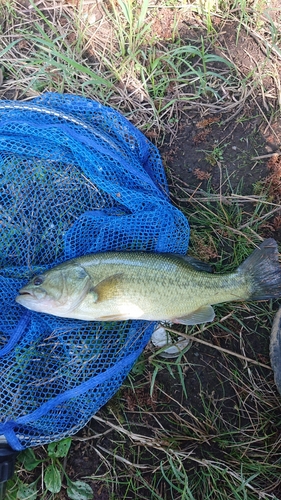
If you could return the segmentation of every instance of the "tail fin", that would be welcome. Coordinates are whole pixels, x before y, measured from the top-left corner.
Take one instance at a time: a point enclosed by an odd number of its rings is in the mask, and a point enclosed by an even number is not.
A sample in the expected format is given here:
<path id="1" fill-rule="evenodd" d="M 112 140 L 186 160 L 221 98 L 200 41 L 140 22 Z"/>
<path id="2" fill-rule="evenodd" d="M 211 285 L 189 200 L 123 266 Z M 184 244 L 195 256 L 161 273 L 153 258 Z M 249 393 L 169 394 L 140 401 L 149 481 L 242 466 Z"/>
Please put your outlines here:
<path id="1" fill-rule="evenodd" d="M 276 241 L 270 238 L 263 241 L 261 245 L 239 266 L 238 271 L 243 272 L 247 277 L 248 275 L 252 285 L 252 293 L 248 300 L 261 300 L 273 298 L 281 298 L 281 266 L 278 260 L 278 247 Z"/>

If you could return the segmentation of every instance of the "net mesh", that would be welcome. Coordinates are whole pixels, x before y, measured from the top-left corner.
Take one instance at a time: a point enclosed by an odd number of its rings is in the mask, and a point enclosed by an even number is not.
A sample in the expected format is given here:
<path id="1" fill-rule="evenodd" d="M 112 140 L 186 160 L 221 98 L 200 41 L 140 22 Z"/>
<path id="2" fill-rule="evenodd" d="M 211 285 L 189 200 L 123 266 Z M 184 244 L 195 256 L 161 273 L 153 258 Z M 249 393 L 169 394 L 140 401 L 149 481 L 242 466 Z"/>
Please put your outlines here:
<path id="1" fill-rule="evenodd" d="M 57 440 L 72 434 L 84 426 L 91 417 L 118 389 L 147 343 L 156 325 L 145 321 L 108 322 L 102 323 L 64 319 L 29 311 L 14 302 L 18 291 L 34 274 L 75 256 L 104 251 L 134 251 L 186 253 L 189 235 L 188 223 L 182 213 L 170 203 L 167 184 L 159 152 L 147 138 L 119 113 L 94 101 L 75 96 L 47 93 L 28 102 L 0 101 L 0 366 L 1 374 L 0 397 L 1 403 L 0 432 L 16 450 Z"/>

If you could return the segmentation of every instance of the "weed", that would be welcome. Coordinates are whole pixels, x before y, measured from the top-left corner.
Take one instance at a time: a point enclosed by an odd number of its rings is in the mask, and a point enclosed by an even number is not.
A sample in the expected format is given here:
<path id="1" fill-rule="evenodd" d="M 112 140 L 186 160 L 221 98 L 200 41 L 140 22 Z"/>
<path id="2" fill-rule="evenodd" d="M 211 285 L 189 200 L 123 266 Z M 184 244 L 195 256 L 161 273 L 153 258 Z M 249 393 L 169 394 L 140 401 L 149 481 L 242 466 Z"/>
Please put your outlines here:
<path id="1" fill-rule="evenodd" d="M 111 5 L 113 13 L 113 17 L 117 30 L 115 33 L 118 41 L 119 49 L 119 54 L 123 59 L 128 56 L 133 63 L 139 54 L 149 32 L 151 23 L 147 22 L 147 17 L 149 4 L 148 0 L 143 1 L 140 6 L 132 0 L 126 1 L 118 0 L 118 8 L 113 1 Z M 121 12 L 124 18 L 120 17 Z"/>
<path id="2" fill-rule="evenodd" d="M 19 455 L 18 460 L 24 470 L 28 472 L 33 473 L 41 469 L 41 474 L 32 482 L 26 482 L 16 477 L 12 478 L 8 483 L 8 487 L 7 500 L 24 499 L 37 500 L 39 493 L 41 499 L 46 498 L 48 493 L 55 494 L 59 493 L 62 488 L 62 481 L 64 477 L 67 485 L 67 498 L 75 500 L 79 499 L 84 500 L 91 499 L 93 494 L 92 490 L 88 484 L 82 481 L 72 481 L 65 472 L 66 461 L 71 443 L 71 438 L 66 438 L 57 443 L 52 443 L 47 446 L 45 456 L 41 457 L 36 456 L 36 454 L 31 448 L 24 451 Z M 40 486 L 44 485 L 44 491 L 40 493 Z M 62 457 L 65 460 L 61 462 Z"/>
<path id="3" fill-rule="evenodd" d="M 215 145 L 212 150 L 206 151 L 202 150 L 205 154 L 205 158 L 208 163 L 212 166 L 214 166 L 224 161 L 224 150 L 227 146 L 227 144 L 223 144 L 225 145 Z"/>
<path id="4" fill-rule="evenodd" d="M 200 99 L 208 106 L 215 106 L 217 102 L 227 106 L 228 87 L 232 93 L 234 87 L 239 84 L 235 67 L 228 59 L 212 50 L 203 37 L 187 44 L 178 31 L 175 37 L 177 22 L 170 26 L 171 40 L 165 47 L 154 30 L 157 8 L 151 6 L 147 0 L 141 4 L 133 0 L 126 2 L 120 0 L 103 5 L 103 18 L 107 25 L 107 39 L 99 39 L 100 33 L 93 34 L 91 24 L 82 23 L 78 13 L 71 18 L 68 10 L 60 12 L 41 8 L 32 2 L 30 6 L 33 16 L 32 23 L 26 13 L 17 10 L 16 3 L 11 12 L 5 9 L 4 14 L 7 24 L 17 24 L 17 38 L 4 37 L 0 51 L 5 77 L 3 90 L 20 92 L 22 96 L 29 97 L 48 90 L 62 92 L 78 93 L 111 104 L 118 109 L 122 104 L 122 109 L 135 124 L 145 130 L 155 129 L 158 137 L 160 131 L 169 132 L 178 128 L 178 119 L 182 112 L 184 103 L 186 109 Z M 175 14 L 184 10 L 173 7 Z M 12 64 L 16 58 L 17 65 Z M 95 43 L 90 43 L 94 37 Z"/>

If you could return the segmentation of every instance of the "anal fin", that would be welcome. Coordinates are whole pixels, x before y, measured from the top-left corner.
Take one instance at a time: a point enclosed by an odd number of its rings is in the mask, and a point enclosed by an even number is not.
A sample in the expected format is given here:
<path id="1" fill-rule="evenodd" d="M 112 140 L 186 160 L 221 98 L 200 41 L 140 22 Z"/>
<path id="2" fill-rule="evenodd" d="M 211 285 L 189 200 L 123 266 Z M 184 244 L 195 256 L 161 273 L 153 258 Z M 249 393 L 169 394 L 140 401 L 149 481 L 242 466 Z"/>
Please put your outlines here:
<path id="1" fill-rule="evenodd" d="M 173 322 L 176 323 L 187 325 L 192 325 L 204 323 L 208 322 L 212 322 L 214 320 L 215 314 L 213 307 L 210 305 L 206 305 L 208 306 L 203 306 L 188 315 L 173 319 Z"/>

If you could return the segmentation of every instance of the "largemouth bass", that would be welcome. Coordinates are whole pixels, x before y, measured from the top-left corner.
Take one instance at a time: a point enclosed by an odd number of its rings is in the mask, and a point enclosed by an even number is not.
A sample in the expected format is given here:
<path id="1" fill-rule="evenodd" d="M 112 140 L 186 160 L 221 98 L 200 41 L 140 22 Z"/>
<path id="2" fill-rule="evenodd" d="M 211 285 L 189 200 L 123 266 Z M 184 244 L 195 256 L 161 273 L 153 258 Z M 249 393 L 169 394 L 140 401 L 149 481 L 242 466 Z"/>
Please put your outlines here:
<path id="1" fill-rule="evenodd" d="M 235 272 L 227 274 L 213 274 L 200 269 L 201 265 L 189 258 L 170 254 L 160 254 L 136 252 L 111 252 L 87 255 L 69 260 L 33 278 L 29 284 L 21 289 L 16 299 L 18 303 L 29 309 L 58 316 L 83 320 L 116 321 L 135 319 L 154 321 L 165 321 L 190 325 L 213 321 L 215 315 L 212 305 L 232 301 L 249 301 L 281 297 L 281 267 L 278 261 L 278 250 L 276 241 L 268 238 L 257 248 Z"/>

